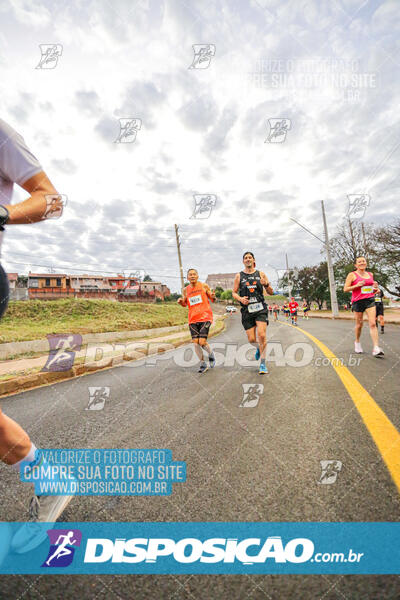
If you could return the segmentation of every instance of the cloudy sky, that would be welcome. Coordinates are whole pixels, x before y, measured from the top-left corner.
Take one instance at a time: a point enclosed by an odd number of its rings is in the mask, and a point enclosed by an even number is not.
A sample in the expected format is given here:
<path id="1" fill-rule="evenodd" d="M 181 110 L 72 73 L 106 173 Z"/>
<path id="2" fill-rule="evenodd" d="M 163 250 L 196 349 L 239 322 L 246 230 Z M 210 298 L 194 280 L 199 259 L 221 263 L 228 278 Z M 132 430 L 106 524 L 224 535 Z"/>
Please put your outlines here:
<path id="1" fill-rule="evenodd" d="M 202 280 L 210 273 L 239 271 L 243 250 L 254 250 L 258 265 L 275 281 L 275 269 L 284 268 L 286 251 L 291 265 L 312 265 L 321 261 L 321 244 L 289 219 L 294 217 L 320 236 L 322 232 L 320 200 L 324 200 L 331 235 L 347 215 L 348 194 L 363 193 L 371 197 L 364 220 L 381 224 L 389 222 L 398 213 L 400 140 L 398 111 L 400 80 L 400 14 L 397 0 L 289 0 L 212 0 L 203 4 L 184 0 L 122 0 L 72 1 L 4 0 L 0 5 L 1 117 L 21 133 L 59 192 L 67 195 L 68 203 L 62 219 L 29 226 L 8 227 L 2 259 L 8 271 L 47 271 L 49 265 L 62 272 L 130 272 L 140 268 L 177 291 L 179 283 L 174 224 L 179 224 L 184 267 L 197 266 Z M 58 44 L 61 53 L 54 68 L 39 68 L 42 44 Z M 207 219 L 205 213 L 194 214 L 194 195 L 207 195 L 216 200 Z M 120 119 L 138 119 L 136 139 L 120 137 Z M 270 118 L 287 124 L 286 134 L 271 136 Z M 209 57 L 199 62 L 192 45 L 210 45 Z M 23 200 L 26 194 L 17 187 L 13 201 Z"/>

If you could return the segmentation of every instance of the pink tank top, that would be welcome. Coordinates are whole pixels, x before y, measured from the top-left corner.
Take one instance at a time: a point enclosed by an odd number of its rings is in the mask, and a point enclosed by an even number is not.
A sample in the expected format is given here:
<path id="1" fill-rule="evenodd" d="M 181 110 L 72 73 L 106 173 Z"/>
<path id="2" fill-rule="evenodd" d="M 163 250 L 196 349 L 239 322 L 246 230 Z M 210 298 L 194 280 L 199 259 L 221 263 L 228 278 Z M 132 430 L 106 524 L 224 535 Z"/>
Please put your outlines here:
<path id="1" fill-rule="evenodd" d="M 351 300 L 352 303 L 362 299 L 365 299 L 374 297 L 375 293 L 373 289 L 373 285 L 374 281 L 370 273 L 366 272 L 369 277 L 366 279 L 360 277 L 354 270 L 355 278 L 352 283 L 353 286 L 360 281 L 363 281 L 363 286 L 352 291 L 352 295 Z"/>

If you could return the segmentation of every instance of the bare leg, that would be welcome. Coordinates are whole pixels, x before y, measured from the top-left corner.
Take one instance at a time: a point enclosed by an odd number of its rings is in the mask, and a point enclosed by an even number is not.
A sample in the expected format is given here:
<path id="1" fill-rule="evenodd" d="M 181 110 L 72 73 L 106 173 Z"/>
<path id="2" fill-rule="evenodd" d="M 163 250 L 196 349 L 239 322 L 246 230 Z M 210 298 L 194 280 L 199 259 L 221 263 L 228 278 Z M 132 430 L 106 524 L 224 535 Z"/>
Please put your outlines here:
<path id="1" fill-rule="evenodd" d="M 192 340 L 196 354 L 200 360 L 200 361 L 204 361 L 204 358 L 202 349 L 200 345 L 199 344 L 199 338 L 196 338 Z"/>
<path id="2" fill-rule="evenodd" d="M 262 360 L 265 360 L 266 354 L 266 348 L 267 344 L 266 335 L 266 330 L 267 326 L 266 322 L 264 322 L 256 321 L 257 336 L 259 343 L 260 352 L 260 356 Z"/>
<path id="3" fill-rule="evenodd" d="M 205 350 L 209 356 L 212 352 L 212 351 L 210 347 L 206 338 L 199 338 L 199 340 L 198 342 L 200 347 L 203 351 Z"/>
<path id="4" fill-rule="evenodd" d="M 369 326 L 371 338 L 373 342 L 373 347 L 378 346 L 378 331 L 376 325 L 376 311 L 375 307 L 371 307 L 365 311 L 367 315 L 369 323 Z"/>
<path id="5" fill-rule="evenodd" d="M 256 340 L 256 329 L 257 328 L 253 327 L 247 330 L 246 329 L 246 333 L 249 343 L 253 345 L 256 350 L 258 348 L 258 344 Z"/>
<path id="6" fill-rule="evenodd" d="M 361 312 L 355 312 L 355 341 L 358 342 L 360 341 L 360 338 L 363 325 L 363 313 Z"/>
<path id="7" fill-rule="evenodd" d="M 19 424 L 5 415 L 0 408 L 0 459 L 6 464 L 11 465 L 23 460 L 27 455 L 31 448 L 31 441 L 28 435 Z"/>

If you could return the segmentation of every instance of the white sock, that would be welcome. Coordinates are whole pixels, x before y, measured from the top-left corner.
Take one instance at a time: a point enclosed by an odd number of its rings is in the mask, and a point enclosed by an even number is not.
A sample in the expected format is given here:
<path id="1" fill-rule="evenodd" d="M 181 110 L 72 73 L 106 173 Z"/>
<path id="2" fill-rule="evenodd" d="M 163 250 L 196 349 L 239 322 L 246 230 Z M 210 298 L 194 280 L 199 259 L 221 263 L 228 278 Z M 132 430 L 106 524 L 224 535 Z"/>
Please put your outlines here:
<path id="1" fill-rule="evenodd" d="M 13 469 L 19 470 L 22 463 L 22 462 L 27 461 L 32 463 L 33 462 L 39 462 L 39 460 L 34 461 L 40 457 L 36 456 L 37 447 L 32 443 L 29 451 L 27 455 L 19 461 L 11 465 Z"/>

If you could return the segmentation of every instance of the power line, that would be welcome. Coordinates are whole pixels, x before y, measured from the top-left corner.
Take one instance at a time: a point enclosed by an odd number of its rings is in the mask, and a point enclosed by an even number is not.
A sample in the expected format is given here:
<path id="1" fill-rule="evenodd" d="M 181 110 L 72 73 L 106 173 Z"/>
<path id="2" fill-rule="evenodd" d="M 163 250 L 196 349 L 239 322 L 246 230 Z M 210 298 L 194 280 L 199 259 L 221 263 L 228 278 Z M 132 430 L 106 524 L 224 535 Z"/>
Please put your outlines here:
<path id="1" fill-rule="evenodd" d="M 23 263 L 7 260 L 4 262 L 16 265 L 30 266 L 34 266 L 41 267 L 49 269 L 55 269 L 55 262 L 51 265 L 47 265 L 29 262 L 30 263 Z M 105 271 L 102 269 L 95 270 L 85 269 L 85 271 L 93 273 L 99 273 L 110 274 L 114 276 L 118 270 L 110 271 Z M 175 275 L 162 274 L 162 275 L 157 274 L 153 274 L 153 277 L 166 278 L 180 278 Z M 132 268 L 130 269 L 119 269 L 119 271 L 127 271 L 132 270 L 132 272 L 139 270 L 147 271 L 144 269 Z M 60 265 L 57 267 L 60 269 L 67 269 L 71 267 L 67 267 Z M 83 270 L 82 268 L 77 270 Z"/>

